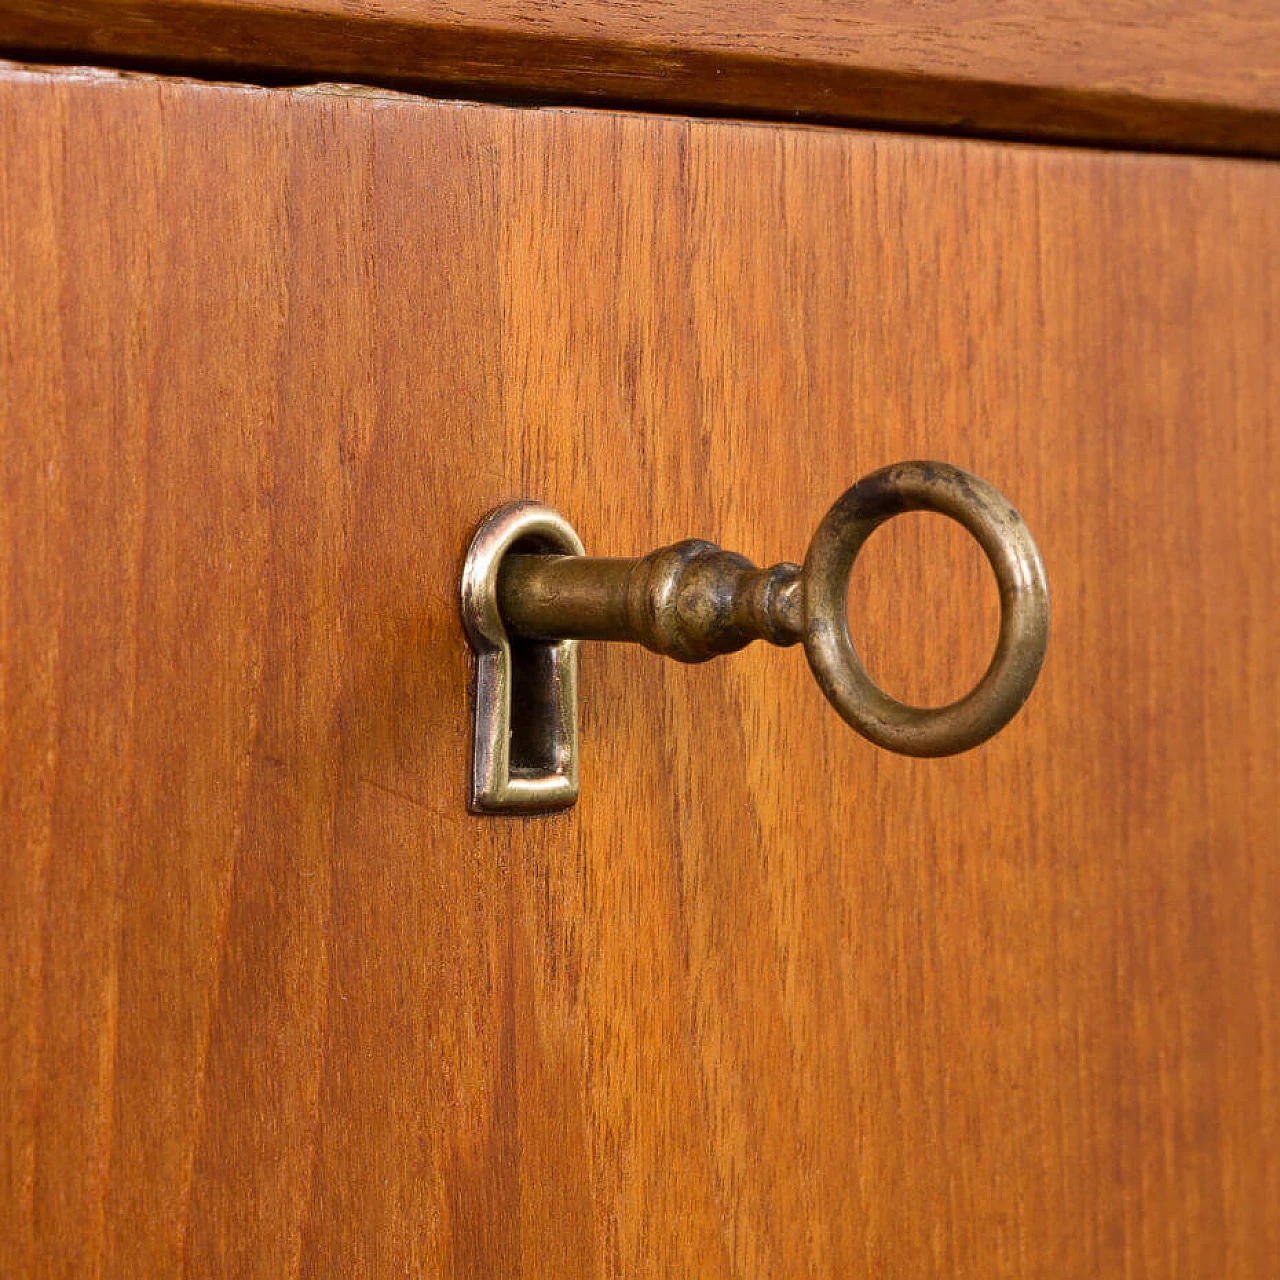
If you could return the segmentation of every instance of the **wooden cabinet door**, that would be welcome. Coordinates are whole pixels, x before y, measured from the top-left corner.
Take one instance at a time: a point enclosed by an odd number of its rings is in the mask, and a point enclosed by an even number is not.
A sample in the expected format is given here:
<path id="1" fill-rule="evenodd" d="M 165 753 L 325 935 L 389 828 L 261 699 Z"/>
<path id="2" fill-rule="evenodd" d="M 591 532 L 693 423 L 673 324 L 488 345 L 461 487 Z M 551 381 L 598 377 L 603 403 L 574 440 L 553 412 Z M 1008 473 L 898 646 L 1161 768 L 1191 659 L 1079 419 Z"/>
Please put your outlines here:
<path id="1" fill-rule="evenodd" d="M 9 1276 L 854 1277 L 1272 1277 L 1280 1252 L 1280 822 L 1279 171 L 1271 165 L 558 110 L 522 110 L 328 89 L 264 90 L 11 68 L 0 81 L 0 779 L 0 1275 Z M 522 494 L 559 506 L 596 554 L 631 554 L 700 534 L 764 561 L 799 555 L 830 500 L 861 473 L 912 456 L 945 459 L 985 475 L 1015 500 L 1044 550 L 1056 611 L 1048 664 L 1029 706 L 1001 736 L 968 756 L 923 762 L 877 752 L 832 716 L 797 653 L 760 649 L 690 669 L 623 646 L 586 646 L 582 664 L 582 799 L 570 813 L 521 821 L 468 815 L 468 659 L 455 598 L 463 548 L 487 509 Z M 938 520 L 919 516 L 878 533 L 854 581 L 854 635 L 890 692 L 943 701 L 974 680 L 995 632 L 995 598 L 976 547 Z"/>

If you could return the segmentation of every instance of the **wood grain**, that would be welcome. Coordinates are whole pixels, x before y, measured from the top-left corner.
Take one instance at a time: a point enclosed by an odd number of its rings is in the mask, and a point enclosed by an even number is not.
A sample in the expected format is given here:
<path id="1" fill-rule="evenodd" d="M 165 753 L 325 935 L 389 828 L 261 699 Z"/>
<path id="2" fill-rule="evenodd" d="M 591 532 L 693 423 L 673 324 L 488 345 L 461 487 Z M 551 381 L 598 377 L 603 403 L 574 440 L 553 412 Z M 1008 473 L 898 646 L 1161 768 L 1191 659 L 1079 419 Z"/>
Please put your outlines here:
<path id="1" fill-rule="evenodd" d="M 1278 170 L 1254 163 L 1079 153 L 828 131 L 437 103 L 375 94 L 268 91 L 13 70 L 0 79 L 0 741 L 0 1275 L 27 1276 L 838 1277 L 1271 1277 L 1280 1251 L 1280 606 Z M 587 647 L 583 663 L 583 799 L 566 816 L 510 822 L 466 815 L 468 661 L 454 599 L 461 554 L 480 515 L 519 493 L 556 502 L 596 553 L 635 554 L 679 535 L 708 535 L 761 561 L 797 555 L 836 491 L 863 471 L 918 455 L 972 467 L 1013 496 L 1039 539 L 1055 594 L 1055 633 L 1042 683 L 1018 721 L 977 753 L 918 762 L 877 753 L 830 715 L 797 653 L 760 650 L 691 669 L 622 647 Z M 923 519 L 876 534 L 855 596 L 869 665 L 903 694 L 944 697 L 977 660 L 994 624 L 978 558 Z"/>
<path id="2" fill-rule="evenodd" d="M 62 62 L 81 59 L 242 79 L 327 79 L 504 97 L 525 97 L 854 124 L 876 124 L 970 135 L 1033 138 L 1280 158 L 1280 12 L 1270 0 L 1207 6 L 1188 0 L 1041 0 L 1016 8 L 989 0 L 871 0 L 790 0 L 726 4 L 724 0 L 501 0 L 177 0 L 17 0 L 0 8 L 0 48 Z"/>

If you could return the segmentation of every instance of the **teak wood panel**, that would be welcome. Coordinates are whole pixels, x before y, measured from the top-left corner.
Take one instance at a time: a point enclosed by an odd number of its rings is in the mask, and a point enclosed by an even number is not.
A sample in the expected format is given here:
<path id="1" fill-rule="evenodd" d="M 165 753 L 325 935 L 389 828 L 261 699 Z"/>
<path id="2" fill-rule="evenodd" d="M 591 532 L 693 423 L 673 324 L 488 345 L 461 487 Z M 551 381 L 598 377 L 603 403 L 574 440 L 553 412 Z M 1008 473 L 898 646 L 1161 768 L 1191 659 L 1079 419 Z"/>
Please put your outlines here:
<path id="1" fill-rule="evenodd" d="M 1272 1277 L 1280 1250 L 1280 606 L 1280 500 L 1277 496 L 1280 171 L 1251 163 L 1077 153 L 824 131 L 11 71 L 0 83 L 2 849 L 0 882 L 0 1275 L 34 1276 Z M 623 646 L 583 653 L 583 799 L 570 814 L 516 822 L 466 814 L 468 660 L 454 599 L 462 549 L 486 509 L 522 493 L 557 503 L 596 552 L 626 554 L 699 533 L 762 560 L 797 555 L 838 489 L 869 468 L 918 455 L 969 465 L 1013 496 L 1041 542 L 1057 611 L 1049 663 L 1028 708 L 995 742 L 955 760 L 913 761 L 876 752 L 830 714 L 798 653 L 759 650 L 690 669 Z M 991 594 L 974 550 L 924 518 L 877 535 L 857 582 L 857 627 L 873 669 L 901 693 L 944 698 L 973 673 L 993 627 Z"/>
<path id="2" fill-rule="evenodd" d="M 44 0 L 11 0 L 0 8 L 0 49 L 60 60 L 131 61 L 159 69 L 183 67 L 232 78 L 324 78 L 425 89 L 447 85 L 474 93 L 542 95 L 562 101 L 658 105 L 679 109 L 929 129 L 968 134 L 1041 138 L 1280 157 L 1280 14 L 1273 0 L 1235 0 L 1228 6 L 1194 0 L 1039 0 L 1013 7 L 1001 0 L 586 0 Z"/>

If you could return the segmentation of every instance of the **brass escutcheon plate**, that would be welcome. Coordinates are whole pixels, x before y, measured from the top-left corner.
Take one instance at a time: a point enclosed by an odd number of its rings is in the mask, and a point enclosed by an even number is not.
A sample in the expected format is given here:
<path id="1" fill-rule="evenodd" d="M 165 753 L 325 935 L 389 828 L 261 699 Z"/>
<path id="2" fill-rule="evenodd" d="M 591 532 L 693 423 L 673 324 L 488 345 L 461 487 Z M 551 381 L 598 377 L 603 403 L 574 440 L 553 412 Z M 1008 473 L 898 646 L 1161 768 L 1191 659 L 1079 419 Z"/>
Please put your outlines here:
<path id="1" fill-rule="evenodd" d="M 473 696 L 473 743 L 469 806 L 473 812 L 522 814 L 554 812 L 574 805 L 579 791 L 577 716 L 577 639 L 547 641 L 513 638 L 508 633 L 499 608 L 497 594 L 498 570 L 507 551 L 580 556 L 586 553 L 575 531 L 558 511 L 534 502 L 522 501 L 492 511 L 476 531 L 466 557 L 461 585 L 461 615 L 476 660 Z"/>

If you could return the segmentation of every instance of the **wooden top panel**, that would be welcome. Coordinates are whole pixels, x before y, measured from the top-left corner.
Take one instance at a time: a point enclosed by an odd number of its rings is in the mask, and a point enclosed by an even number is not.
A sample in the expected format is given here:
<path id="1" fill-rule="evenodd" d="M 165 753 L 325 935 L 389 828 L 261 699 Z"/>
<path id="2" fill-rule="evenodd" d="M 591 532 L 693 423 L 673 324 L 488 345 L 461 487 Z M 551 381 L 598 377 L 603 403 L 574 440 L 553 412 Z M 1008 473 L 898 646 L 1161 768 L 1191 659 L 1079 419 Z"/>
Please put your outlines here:
<path id="1" fill-rule="evenodd" d="M 1104 6 L 1085 0 L 1045 0 L 1015 9 L 992 0 L 850 3 L 691 0 L 687 3 L 520 0 L 494 4 L 471 0 L 391 0 L 369 5 L 332 0 L 19 0 L 0 11 L 0 47 L 97 60 L 131 59 L 208 68 L 235 79 L 268 73 L 416 87 L 450 85 L 476 93 L 512 93 L 698 110 L 884 124 L 921 129 L 1263 155 L 1280 155 L 1280 10 L 1267 0 L 1211 7 L 1188 0 L 1129 0 Z"/>
<path id="2" fill-rule="evenodd" d="M 1273 1280 L 1280 1251 L 1280 487 L 1279 167 L 571 111 L 526 111 L 371 95 L 231 89 L 137 78 L 0 76 L 0 1276 L 797 1280 L 848 1276 Z M 843 484 L 896 458 L 933 456 L 973 468 L 1011 495 L 1040 541 L 1054 592 L 1054 635 L 1042 680 L 1019 719 L 981 750 L 946 761 L 907 760 L 872 749 L 831 714 L 798 652 L 762 648 L 692 669 L 625 646 L 583 646 L 582 801 L 569 813 L 533 821 L 466 814 L 468 657 L 456 604 L 461 556 L 482 513 L 521 494 L 557 504 L 596 554 L 636 554 L 679 536 L 709 536 L 762 562 L 797 555 Z M 876 533 L 852 596 L 868 666 L 903 697 L 946 698 L 990 649 L 981 558 L 963 538 L 938 543 L 923 516 Z"/>

